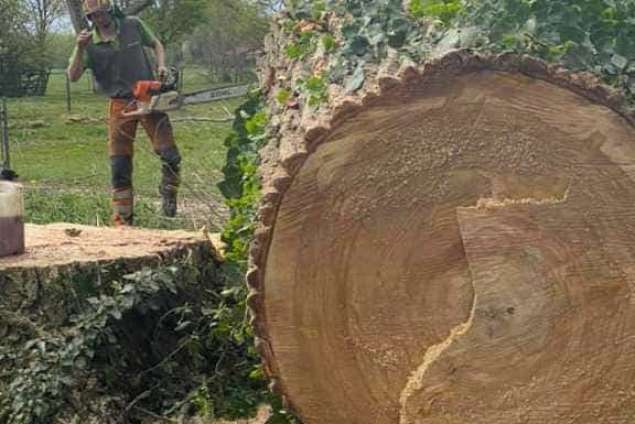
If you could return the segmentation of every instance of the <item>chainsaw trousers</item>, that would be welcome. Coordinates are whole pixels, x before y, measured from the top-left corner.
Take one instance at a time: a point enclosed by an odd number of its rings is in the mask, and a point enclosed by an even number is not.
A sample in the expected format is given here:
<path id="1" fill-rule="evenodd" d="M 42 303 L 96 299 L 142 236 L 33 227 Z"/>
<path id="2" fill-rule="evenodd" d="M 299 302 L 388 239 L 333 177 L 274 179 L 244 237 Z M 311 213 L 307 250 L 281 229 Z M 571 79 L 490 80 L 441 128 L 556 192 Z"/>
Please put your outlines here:
<path id="1" fill-rule="evenodd" d="M 111 161 L 113 220 L 117 225 L 131 225 L 133 217 L 133 192 L 132 187 L 133 157 L 134 151 L 133 144 L 136 136 L 136 132 L 139 122 L 143 126 L 152 144 L 154 153 L 160 157 L 162 175 L 159 190 L 162 195 L 167 192 L 174 198 L 180 183 L 180 165 L 181 159 L 178 148 L 175 144 L 172 128 L 169 118 L 166 113 L 153 113 L 148 115 L 135 117 L 126 117 L 121 114 L 129 103 L 125 100 L 117 99 L 111 99 L 109 106 L 109 131 L 108 148 Z"/>
<path id="2" fill-rule="evenodd" d="M 117 156 L 111 156 L 111 165 L 112 189 L 123 189 L 132 187 L 132 177 L 133 165 L 131 156 L 115 155 Z"/>
<path id="3" fill-rule="evenodd" d="M 175 147 L 173 132 L 171 123 L 167 114 L 158 112 L 136 117 L 126 117 L 121 114 L 128 105 L 128 101 L 123 99 L 111 99 L 109 106 L 109 144 L 108 144 L 110 156 L 120 155 L 125 156 L 133 156 L 133 145 L 136 135 L 137 128 L 139 123 L 143 126 L 152 144 L 153 150 L 159 155 L 163 152 Z"/>
<path id="4" fill-rule="evenodd" d="M 180 167 L 181 157 L 177 147 L 172 147 L 159 152 L 162 164 L 162 177 L 160 189 L 161 193 L 165 190 L 171 190 L 175 192 L 180 184 Z"/>

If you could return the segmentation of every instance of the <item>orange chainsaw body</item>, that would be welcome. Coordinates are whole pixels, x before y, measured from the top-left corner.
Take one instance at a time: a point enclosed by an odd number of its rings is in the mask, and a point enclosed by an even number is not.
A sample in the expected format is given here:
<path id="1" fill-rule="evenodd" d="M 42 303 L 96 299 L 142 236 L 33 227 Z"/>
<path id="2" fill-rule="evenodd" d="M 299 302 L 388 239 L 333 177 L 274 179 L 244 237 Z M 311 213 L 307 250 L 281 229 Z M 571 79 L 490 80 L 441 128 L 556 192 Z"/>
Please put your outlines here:
<path id="1" fill-rule="evenodd" d="M 142 80 L 135 83 L 133 90 L 133 95 L 134 99 L 121 114 L 125 117 L 132 117 L 146 115 L 155 112 L 165 112 L 177 109 L 181 106 L 181 97 L 178 92 L 168 85 L 166 85 L 160 81 L 150 80 Z"/>
<path id="2" fill-rule="evenodd" d="M 153 96 L 160 93 L 162 88 L 162 84 L 160 81 L 148 80 L 143 80 L 136 82 L 133 91 L 133 95 L 136 100 L 147 103 L 151 100 Z"/>

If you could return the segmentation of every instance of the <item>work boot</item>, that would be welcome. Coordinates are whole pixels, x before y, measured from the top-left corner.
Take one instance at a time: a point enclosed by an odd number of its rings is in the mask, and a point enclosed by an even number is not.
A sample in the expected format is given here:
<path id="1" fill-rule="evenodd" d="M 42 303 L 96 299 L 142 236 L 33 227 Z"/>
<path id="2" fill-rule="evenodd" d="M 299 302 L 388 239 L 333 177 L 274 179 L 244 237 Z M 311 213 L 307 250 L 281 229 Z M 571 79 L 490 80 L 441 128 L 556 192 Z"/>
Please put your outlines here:
<path id="1" fill-rule="evenodd" d="M 113 224 L 118 227 L 123 226 L 129 226 L 133 225 L 133 193 L 131 188 L 115 188 L 112 193 L 113 219 Z"/>
<path id="2" fill-rule="evenodd" d="M 112 218 L 112 222 L 114 227 L 125 227 L 132 226 L 133 224 L 133 216 L 129 216 L 129 217 L 125 219 L 120 216 L 121 215 L 115 214 L 114 214 Z"/>
<path id="3" fill-rule="evenodd" d="M 172 218 L 176 216 L 177 208 L 177 187 L 168 185 L 160 188 L 160 192 L 162 201 L 162 210 L 164 216 Z"/>

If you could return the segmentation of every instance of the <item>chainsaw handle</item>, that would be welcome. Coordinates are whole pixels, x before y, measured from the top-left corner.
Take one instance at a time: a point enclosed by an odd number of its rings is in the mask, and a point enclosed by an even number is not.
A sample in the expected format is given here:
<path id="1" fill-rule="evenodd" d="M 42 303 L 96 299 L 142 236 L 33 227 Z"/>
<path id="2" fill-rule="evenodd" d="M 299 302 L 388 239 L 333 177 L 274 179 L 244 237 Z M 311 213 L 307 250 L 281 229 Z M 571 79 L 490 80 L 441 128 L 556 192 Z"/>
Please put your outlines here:
<path id="1" fill-rule="evenodd" d="M 125 110 L 121 112 L 121 116 L 127 118 L 140 116 L 149 114 L 148 113 L 148 112 L 142 109 L 136 109 L 129 112 Z"/>
<path id="2" fill-rule="evenodd" d="M 136 117 L 146 115 L 150 112 L 144 107 L 144 103 L 139 101 L 138 99 L 133 99 L 135 100 L 130 101 L 126 107 L 120 112 L 120 116 L 125 118 Z"/>

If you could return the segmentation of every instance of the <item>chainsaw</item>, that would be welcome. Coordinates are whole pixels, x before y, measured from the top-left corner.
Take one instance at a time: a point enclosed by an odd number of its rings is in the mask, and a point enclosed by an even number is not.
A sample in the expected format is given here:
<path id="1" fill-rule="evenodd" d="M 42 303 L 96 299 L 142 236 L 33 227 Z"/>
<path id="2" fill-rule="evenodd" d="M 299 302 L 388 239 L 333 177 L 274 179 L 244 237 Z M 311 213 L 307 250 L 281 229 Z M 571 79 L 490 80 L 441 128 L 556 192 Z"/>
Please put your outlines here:
<path id="1" fill-rule="evenodd" d="M 145 115 L 157 112 L 169 112 L 180 108 L 186 105 L 206 103 L 231 98 L 244 96 L 249 91 L 250 85 L 248 84 L 209 89 L 199 91 L 185 94 L 181 94 L 177 89 L 178 81 L 178 73 L 175 69 L 171 69 L 165 79 L 161 81 L 151 80 L 145 80 L 139 81 L 134 85 L 133 92 L 133 100 L 121 114 L 125 117 L 132 117 Z"/>

